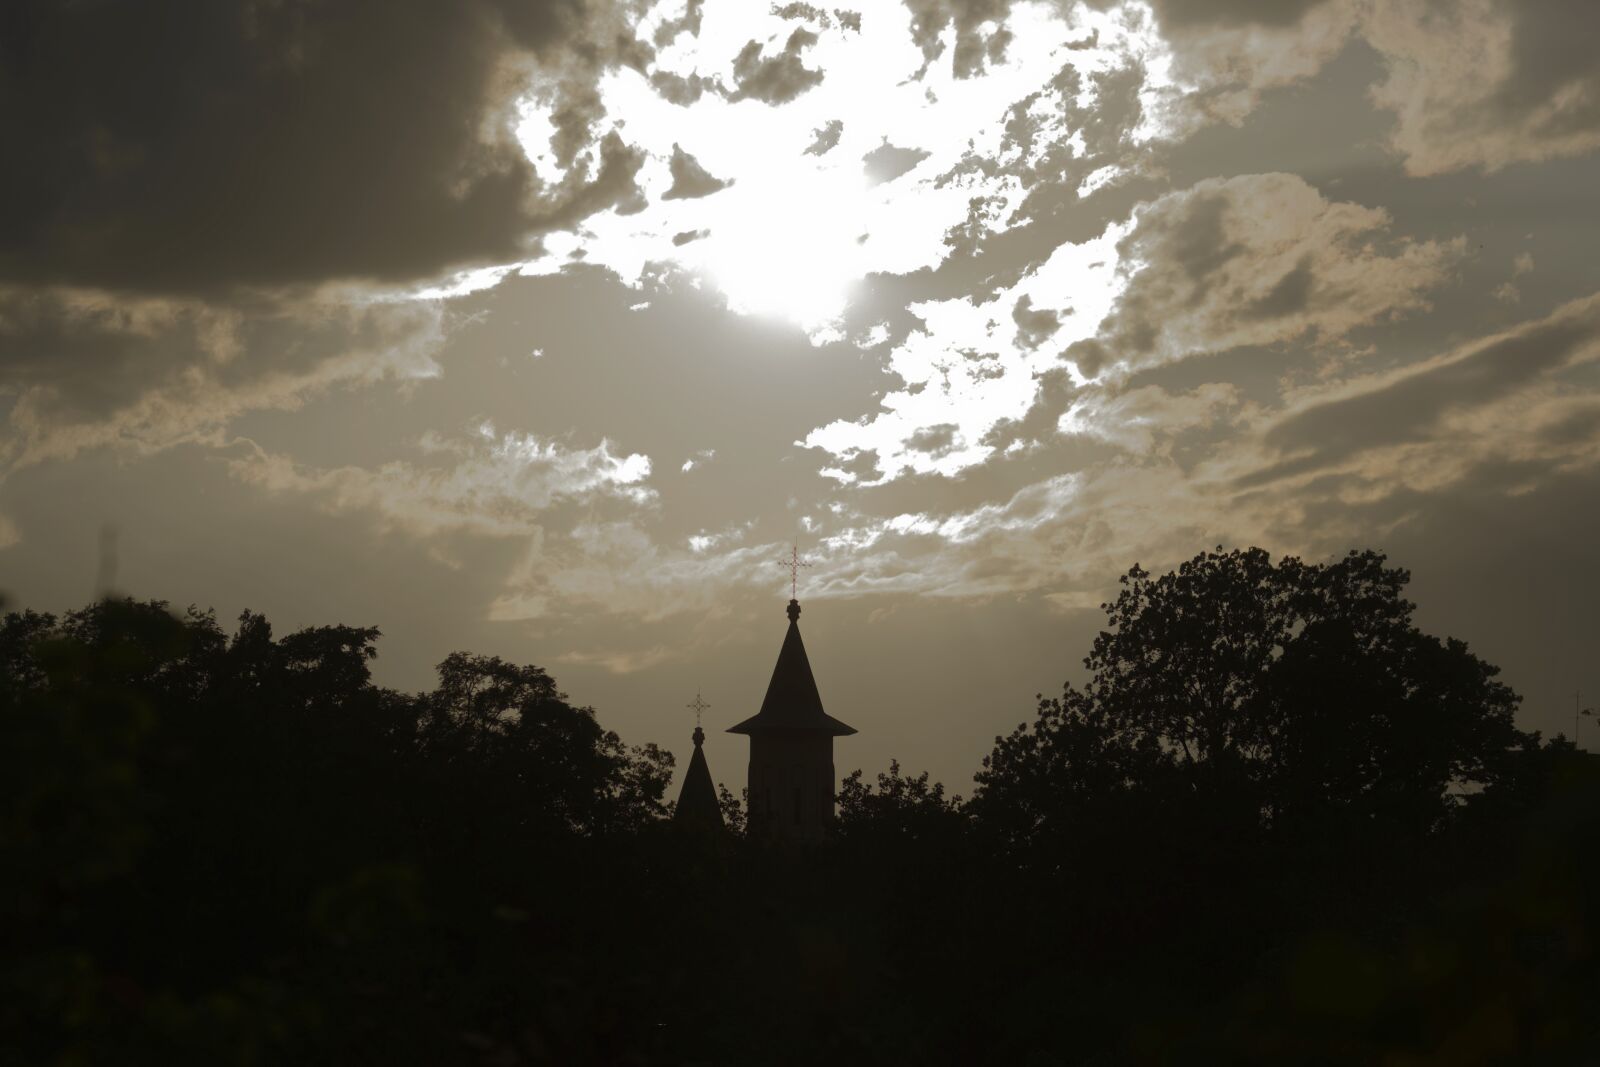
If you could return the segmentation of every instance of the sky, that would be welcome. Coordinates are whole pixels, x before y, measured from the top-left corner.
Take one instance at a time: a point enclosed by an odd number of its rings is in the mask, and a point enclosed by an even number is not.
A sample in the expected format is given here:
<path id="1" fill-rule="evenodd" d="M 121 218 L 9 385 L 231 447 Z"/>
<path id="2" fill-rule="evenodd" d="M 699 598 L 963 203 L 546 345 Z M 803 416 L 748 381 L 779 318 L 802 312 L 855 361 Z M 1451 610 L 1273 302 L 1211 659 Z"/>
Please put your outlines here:
<path id="1" fill-rule="evenodd" d="M 837 770 L 925 769 L 963 793 L 990 747 L 1081 668 L 1118 576 L 1136 563 L 1158 573 L 1219 544 L 1320 560 L 1371 547 L 1412 572 L 1420 626 L 1464 640 L 1523 696 L 1522 727 L 1571 734 L 1574 692 L 1600 687 L 1600 54 L 1600 7 L 1585 0 L 1052 0 L 886 0 L 840 7 L 708 1 L 306 0 L 61 4 L 23 0 L 0 11 L 0 585 L 10 606 L 65 611 L 105 591 L 215 609 L 226 627 L 247 607 L 288 630 L 330 623 L 380 626 L 379 683 L 428 689 L 435 664 L 457 648 L 539 665 L 629 743 L 662 743 L 687 764 L 695 693 L 704 695 L 712 776 L 742 786 L 747 742 L 721 730 L 757 710 L 786 626 L 790 548 L 799 547 L 801 628 L 827 711 L 861 731 L 835 744 Z"/>

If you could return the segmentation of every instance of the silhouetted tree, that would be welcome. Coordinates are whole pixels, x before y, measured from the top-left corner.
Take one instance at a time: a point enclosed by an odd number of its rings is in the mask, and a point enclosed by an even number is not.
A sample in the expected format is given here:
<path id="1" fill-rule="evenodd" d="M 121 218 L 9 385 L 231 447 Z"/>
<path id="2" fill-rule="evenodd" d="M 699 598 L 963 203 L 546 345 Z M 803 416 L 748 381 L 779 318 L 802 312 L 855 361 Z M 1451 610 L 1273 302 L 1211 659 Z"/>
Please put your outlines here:
<path id="1" fill-rule="evenodd" d="M 1091 700 L 1086 693 L 1068 684 L 1060 698 L 1039 698 L 1037 717 L 1032 724 L 1020 724 L 1011 735 L 999 738 L 974 779 L 979 787 L 969 807 L 987 834 L 1014 862 L 1051 867 L 1067 860 L 1085 847 L 1085 837 L 1101 833 L 1122 838 L 1131 830 L 1126 821 L 1138 810 L 1149 811 L 1148 797 L 1174 788 L 1173 762 L 1151 733 L 1129 728 Z"/>
<path id="2" fill-rule="evenodd" d="M 892 761 L 888 772 L 877 774 L 876 787 L 864 781 L 862 771 L 858 769 L 843 779 L 838 792 L 835 832 L 841 839 L 863 841 L 880 846 L 893 840 L 903 846 L 936 847 L 960 830 L 966 819 L 960 796 L 946 797 L 943 783 L 931 782 L 927 771 L 915 777 L 902 774 L 898 761 Z"/>
<path id="3" fill-rule="evenodd" d="M 1274 564 L 1262 549 L 1225 552 L 1206 552 L 1158 578 L 1136 566 L 1121 579 L 1122 592 L 1105 608 L 1109 627 L 1098 636 L 1085 663 L 1092 676 L 1084 689 L 1041 704 L 1039 720 L 998 741 L 979 778 L 979 808 L 1023 836 L 1109 794 L 1150 785 L 1178 789 L 1186 803 L 1270 827 L 1339 817 L 1425 833 L 1453 809 L 1460 794 L 1499 782 L 1519 735 L 1511 721 L 1518 699 L 1461 641 L 1431 638 L 1412 624 L 1413 605 L 1400 595 L 1410 576 L 1375 552 L 1354 552 L 1330 564 L 1308 564 L 1290 556 Z"/>
<path id="4" fill-rule="evenodd" d="M 746 831 L 746 820 L 745 807 L 740 797 L 735 797 L 724 784 L 718 783 L 717 790 L 719 807 L 721 811 L 724 825 L 729 832 L 741 836 Z M 748 790 L 741 790 L 742 797 Z"/>
<path id="5" fill-rule="evenodd" d="M 378 629 L 323 625 L 278 637 L 265 617 L 246 611 L 230 635 L 206 612 L 115 599 L 58 617 L 17 611 L 0 624 L 0 1062 L 518 1063 L 985 1062 L 1588 1062 L 1600 1041 L 1584 992 L 1593 988 L 1600 901 L 1600 759 L 1510 728 L 1515 699 L 1464 646 L 1417 633 L 1398 572 L 1369 552 L 1315 567 L 1254 552 L 1205 555 L 1159 580 L 1134 568 L 1090 657 L 1091 681 L 1039 702 L 1037 719 L 996 742 L 969 803 L 899 766 L 843 781 L 832 838 L 793 849 L 736 834 L 689 841 L 662 820 L 670 754 L 626 745 L 539 668 L 459 652 L 444 659 L 433 691 L 405 695 L 372 683 Z M 725 787 L 718 799 L 735 829 L 743 808 Z"/>
<path id="6" fill-rule="evenodd" d="M 502 783 L 515 791 L 502 800 L 516 805 L 528 819 L 548 822 L 578 833 L 635 830 L 667 813 L 662 799 L 671 777 L 671 756 L 654 745 L 629 749 L 617 735 L 599 726 L 593 708 L 571 706 L 544 669 L 457 652 L 438 665 L 439 686 L 425 701 L 418 743 L 434 759 L 454 764 L 475 781 Z"/>

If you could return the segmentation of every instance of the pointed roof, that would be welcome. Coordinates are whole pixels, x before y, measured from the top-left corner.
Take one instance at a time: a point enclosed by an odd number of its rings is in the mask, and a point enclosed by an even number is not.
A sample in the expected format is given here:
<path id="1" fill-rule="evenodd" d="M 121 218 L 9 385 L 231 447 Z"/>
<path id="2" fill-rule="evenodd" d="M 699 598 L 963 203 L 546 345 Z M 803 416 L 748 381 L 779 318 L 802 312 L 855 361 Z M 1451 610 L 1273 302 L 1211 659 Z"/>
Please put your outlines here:
<path id="1" fill-rule="evenodd" d="M 720 807 L 702 748 L 705 733 L 698 725 L 693 734 L 694 749 L 682 785 L 679 798 L 673 814 L 673 824 L 691 829 L 722 830 L 724 826 Z"/>
<path id="2" fill-rule="evenodd" d="M 747 734 L 779 730 L 824 732 L 834 736 L 853 735 L 857 730 L 825 714 L 797 624 L 801 608 L 793 598 L 787 606 L 789 626 L 760 710 L 756 715 L 730 728 L 727 732 Z"/>

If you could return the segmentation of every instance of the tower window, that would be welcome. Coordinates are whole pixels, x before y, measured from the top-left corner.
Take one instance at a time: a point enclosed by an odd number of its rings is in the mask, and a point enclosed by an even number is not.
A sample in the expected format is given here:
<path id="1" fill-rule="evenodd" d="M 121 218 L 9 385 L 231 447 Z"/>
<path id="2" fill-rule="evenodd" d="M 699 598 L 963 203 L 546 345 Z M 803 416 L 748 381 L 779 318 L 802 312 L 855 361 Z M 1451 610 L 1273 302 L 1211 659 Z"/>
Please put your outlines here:
<path id="1" fill-rule="evenodd" d="M 800 786 L 795 786 L 794 791 L 793 816 L 793 820 L 796 825 L 800 824 L 802 820 L 802 791 Z"/>

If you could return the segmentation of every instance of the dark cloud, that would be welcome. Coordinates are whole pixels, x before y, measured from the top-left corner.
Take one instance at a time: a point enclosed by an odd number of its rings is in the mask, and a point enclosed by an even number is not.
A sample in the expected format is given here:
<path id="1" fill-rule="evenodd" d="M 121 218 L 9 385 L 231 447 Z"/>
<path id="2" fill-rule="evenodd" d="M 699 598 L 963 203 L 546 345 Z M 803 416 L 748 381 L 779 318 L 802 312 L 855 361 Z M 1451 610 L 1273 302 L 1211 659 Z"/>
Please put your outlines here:
<path id="1" fill-rule="evenodd" d="M 754 99 L 775 105 L 787 103 L 823 81 L 822 71 L 805 67 L 802 56 L 803 51 L 818 41 L 818 35 L 802 27 L 792 32 L 782 50 L 772 56 L 764 56 L 762 43 L 752 40 L 744 46 L 734 60 L 733 69 L 735 89 L 727 95 L 730 100 Z"/>
<path id="2" fill-rule="evenodd" d="M 573 78 L 563 81 L 556 105 L 552 110 L 550 120 L 553 131 L 549 143 L 552 157 L 557 165 L 563 168 L 570 167 L 591 141 L 591 129 L 606 113 L 596 84 L 586 80 Z"/>
<path id="3" fill-rule="evenodd" d="M 1509 113 L 1547 123 L 1548 131 L 1557 135 L 1578 127 L 1591 127 L 1600 123 L 1600 96 L 1593 91 L 1600 76 L 1600 56 L 1593 44 L 1600 30 L 1600 9 L 1587 0 L 1518 0 L 1501 4 L 1501 9 L 1514 15 L 1510 47 L 1512 74 L 1498 86 L 1493 100 Z M 1571 94 L 1570 104 L 1537 114 L 1563 92 Z"/>
<path id="4" fill-rule="evenodd" d="M 708 235 L 710 231 L 705 229 L 685 231 L 676 233 L 672 239 L 673 246 L 682 246 L 696 240 L 701 239 Z"/>
<path id="5" fill-rule="evenodd" d="M 1072 342 L 1062 355 L 1076 366 L 1080 374 L 1088 378 L 1096 378 L 1105 367 L 1113 361 L 1113 355 L 1106 345 L 1098 339 L 1090 338 Z"/>
<path id="6" fill-rule="evenodd" d="M 966 78 L 981 73 L 989 63 L 1002 60 L 1012 35 L 1005 25 L 1013 0 L 905 0 L 911 15 L 913 40 L 922 51 L 927 65 L 938 60 L 944 52 L 943 32 L 954 27 L 955 44 L 951 60 L 956 77 Z M 985 33 L 985 24 L 993 24 L 996 28 Z"/>
<path id="7" fill-rule="evenodd" d="M 49 456 L 65 456 L 103 443 L 155 449 L 221 425 L 246 410 L 296 407 L 309 396 L 336 385 L 384 378 L 430 376 L 438 371 L 431 358 L 441 336 L 441 310 L 430 303 L 353 303 L 321 300 L 241 297 L 226 304 L 181 298 L 120 298 L 92 291 L 0 289 L 0 397 L 12 399 L 6 433 L 0 433 L 0 457 L 8 463 Z"/>
<path id="8" fill-rule="evenodd" d="M 1301 338 L 1320 343 L 1340 338 L 1352 329 L 1427 306 L 1422 294 L 1437 285 L 1464 250 L 1463 242 L 1374 241 L 1390 224 L 1385 211 L 1327 199 L 1298 176 L 1276 173 L 1207 180 L 1144 205 L 1117 248 L 1127 273 L 1127 285 L 1094 337 L 1074 343 L 1065 353 L 1087 377 L 1113 364 L 1133 369 L 1249 345 L 1267 345 Z"/>
<path id="9" fill-rule="evenodd" d="M 19 0 L 0 13 L 0 127 L 7 131 L 7 165 L 0 169 L 0 280 L 175 292 L 249 284 L 277 285 L 346 277 L 413 280 L 454 265 L 516 256 L 530 231 L 572 214 L 569 202 L 581 189 L 543 190 L 502 120 L 517 80 L 514 65 L 530 55 L 554 69 L 578 62 L 639 62 L 638 54 L 614 55 L 615 38 L 603 35 L 608 9 L 568 0 L 546 3 L 474 0 L 442 5 L 418 0 L 352 0 L 342 3 L 61 3 Z M 558 156 L 571 160 L 584 153 L 597 100 L 579 91 L 558 112 Z"/>
<path id="10" fill-rule="evenodd" d="M 1202 26 L 1237 26 L 1250 24 L 1281 27 L 1294 25 L 1311 9 L 1323 4 L 1327 0 L 1272 0 L 1268 4 L 1256 0 L 1155 0 L 1153 7 L 1163 28 L 1174 29 Z"/>
<path id="11" fill-rule="evenodd" d="M 682 33 L 698 36 L 703 21 L 703 0 L 686 0 L 684 12 L 680 18 L 665 21 L 658 27 L 654 37 L 654 42 L 657 47 L 668 45 Z"/>
<path id="12" fill-rule="evenodd" d="M 881 476 L 880 457 L 876 450 L 867 449 L 858 451 L 836 463 L 837 468 L 859 481 L 865 482 L 874 480 Z"/>
<path id="13" fill-rule="evenodd" d="M 707 91 L 722 93 L 722 87 L 716 79 L 694 74 L 686 76 L 666 71 L 654 71 L 650 76 L 651 85 L 662 98 L 673 104 L 686 107 L 698 102 Z"/>
<path id="14" fill-rule="evenodd" d="M 1468 347 L 1463 353 L 1423 369 L 1398 376 L 1383 385 L 1302 410 L 1280 421 L 1264 436 L 1268 446 L 1290 458 L 1240 480 L 1242 485 L 1257 485 L 1328 466 L 1370 449 L 1426 439 L 1442 417 L 1454 412 L 1486 406 L 1571 363 L 1600 354 L 1600 294 L 1568 304 L 1546 318 Z M 1547 431 L 1560 436 L 1575 427 L 1559 422 Z M 1590 416 L 1584 410 L 1567 417 L 1582 422 Z"/>
<path id="15" fill-rule="evenodd" d="M 1558 447 L 1583 444 L 1600 437 L 1600 402 L 1582 403 L 1569 413 L 1538 428 L 1538 433 L 1545 444 Z"/>
<path id="16" fill-rule="evenodd" d="M 843 129 L 843 120 L 833 119 L 824 126 L 813 131 L 815 140 L 806 150 L 804 154 L 821 156 L 832 150 L 839 142 Z"/>
<path id="17" fill-rule="evenodd" d="M 887 183 L 905 174 L 930 155 L 927 151 L 896 146 L 885 140 L 880 146 L 866 153 L 862 158 L 866 175 L 871 185 Z"/>
<path id="18" fill-rule="evenodd" d="M 1243 312 L 1248 317 L 1266 319 L 1280 318 L 1303 313 L 1310 305 L 1315 278 L 1312 258 L 1307 254 L 1264 295 L 1247 305 Z"/>
<path id="19" fill-rule="evenodd" d="M 791 2 L 780 7 L 775 5 L 772 10 L 773 14 L 782 19 L 789 21 L 808 21 L 820 24 L 825 27 L 831 25 L 831 19 L 825 10 L 803 2 Z"/>
<path id="20" fill-rule="evenodd" d="M 697 160 L 675 143 L 672 156 L 669 164 L 672 184 L 668 191 L 661 196 L 663 200 L 699 198 L 724 190 L 731 182 L 713 177 Z"/>
<path id="21" fill-rule="evenodd" d="M 1013 309 L 1013 319 L 1018 328 L 1019 341 L 1027 348 L 1035 348 L 1054 333 L 1059 327 L 1059 315 L 1055 310 L 1046 308 L 1033 309 L 1031 296 L 1025 294 L 1018 299 Z"/>
<path id="22" fill-rule="evenodd" d="M 551 204 L 542 224 L 550 228 L 568 227 L 597 212 L 611 208 L 624 215 L 637 213 L 645 208 L 647 201 L 637 183 L 637 175 L 645 160 L 643 151 L 626 143 L 615 130 L 609 132 L 600 140 L 598 173 L 593 180 L 573 180 L 568 182 L 559 200 Z"/>
<path id="23" fill-rule="evenodd" d="M 930 454 L 934 457 L 939 457 L 949 454 L 958 446 L 958 426 L 952 423 L 943 423 L 921 428 L 904 440 L 903 445 L 909 449 Z"/>
<path id="24" fill-rule="evenodd" d="M 1038 385 L 1034 400 L 1023 418 L 1016 420 L 1001 420 L 985 437 L 983 443 L 1002 451 L 1014 442 L 1035 443 L 1048 440 L 1055 435 L 1061 418 L 1079 395 L 1079 390 L 1065 368 L 1057 367 L 1045 371 L 1037 376 Z"/>
<path id="25" fill-rule="evenodd" d="M 1374 90 L 1375 99 L 1400 117 L 1391 139 L 1413 174 L 1433 174 L 1472 165 L 1494 171 L 1512 162 L 1581 155 L 1600 147 L 1600 58 L 1592 44 L 1600 30 L 1600 6 L 1580 0 L 1497 0 L 1485 5 L 1380 7 L 1369 18 L 1368 37 L 1389 63 L 1389 81 Z M 1463 52 L 1477 57 L 1473 64 L 1460 63 Z"/>

